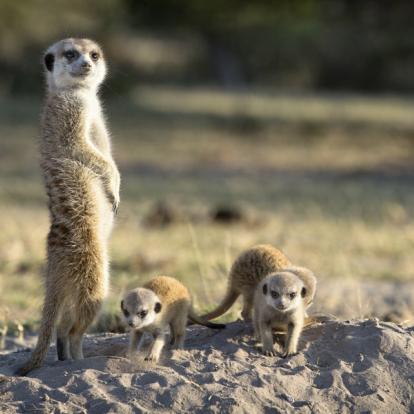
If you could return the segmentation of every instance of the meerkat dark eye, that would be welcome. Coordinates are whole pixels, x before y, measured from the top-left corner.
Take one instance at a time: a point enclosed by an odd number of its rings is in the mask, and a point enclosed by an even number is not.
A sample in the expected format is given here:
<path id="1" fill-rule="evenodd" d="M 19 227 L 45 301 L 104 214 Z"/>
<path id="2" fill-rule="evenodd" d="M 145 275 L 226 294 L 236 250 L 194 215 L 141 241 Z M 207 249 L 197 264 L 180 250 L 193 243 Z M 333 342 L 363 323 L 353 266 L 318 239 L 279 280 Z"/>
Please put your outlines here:
<path id="1" fill-rule="evenodd" d="M 271 295 L 273 299 L 274 297 L 276 300 L 279 296 L 279 293 L 275 291 L 271 291 Z"/>
<path id="2" fill-rule="evenodd" d="M 73 50 L 69 50 L 63 53 L 63 55 L 64 55 L 66 59 L 70 60 L 74 58 L 75 56 L 75 51 Z"/>
<path id="3" fill-rule="evenodd" d="M 301 296 L 304 297 L 306 296 L 307 292 L 306 288 L 304 286 L 301 291 Z"/>
<path id="4" fill-rule="evenodd" d="M 289 297 L 290 295 L 290 299 L 294 299 L 296 297 L 296 293 L 295 292 L 291 292 L 293 293 L 290 293 Z"/>
<path id="5" fill-rule="evenodd" d="M 148 311 L 146 310 L 144 310 L 138 313 L 138 314 L 142 319 L 145 318 L 148 313 Z"/>
<path id="6" fill-rule="evenodd" d="M 99 56 L 100 58 L 99 53 L 95 52 L 91 52 L 91 54 L 90 55 L 92 60 L 96 62 L 99 58 Z"/>

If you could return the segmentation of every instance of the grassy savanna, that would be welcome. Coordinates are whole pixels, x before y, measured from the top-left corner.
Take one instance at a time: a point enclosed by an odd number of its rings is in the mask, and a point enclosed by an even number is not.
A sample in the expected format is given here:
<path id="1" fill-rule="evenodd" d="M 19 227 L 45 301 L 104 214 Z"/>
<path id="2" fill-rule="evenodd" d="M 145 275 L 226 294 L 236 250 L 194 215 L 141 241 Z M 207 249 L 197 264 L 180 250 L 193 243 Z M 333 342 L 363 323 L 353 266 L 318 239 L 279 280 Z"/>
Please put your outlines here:
<path id="1" fill-rule="evenodd" d="M 294 262 L 310 267 L 322 278 L 362 278 L 408 280 L 414 275 L 412 256 L 414 244 L 414 194 L 412 190 L 414 178 L 414 101 L 407 99 L 322 96 L 299 96 L 263 93 L 226 93 L 217 91 L 156 88 L 140 88 L 131 92 L 129 100 L 114 97 L 106 99 L 106 110 L 113 137 L 114 154 L 122 175 L 122 203 L 111 241 L 112 270 L 111 275 L 111 294 L 105 306 L 108 312 L 118 312 L 118 300 L 124 290 L 138 285 L 150 277 L 160 273 L 174 275 L 188 285 L 194 295 L 196 308 L 207 309 L 219 300 L 226 285 L 226 275 L 231 262 L 241 250 L 255 243 L 271 243 L 281 248 Z M 48 219 L 46 200 L 37 159 L 38 115 L 42 104 L 39 100 L 0 101 L 0 307 L 9 309 L 14 318 L 24 321 L 38 321 L 43 297 L 42 280 Z M 176 219 L 166 226 L 149 225 L 146 219 L 158 201 L 166 201 L 176 214 Z M 233 206 L 243 210 L 245 219 L 233 224 L 219 224 L 210 219 L 212 210 L 218 206 Z"/>

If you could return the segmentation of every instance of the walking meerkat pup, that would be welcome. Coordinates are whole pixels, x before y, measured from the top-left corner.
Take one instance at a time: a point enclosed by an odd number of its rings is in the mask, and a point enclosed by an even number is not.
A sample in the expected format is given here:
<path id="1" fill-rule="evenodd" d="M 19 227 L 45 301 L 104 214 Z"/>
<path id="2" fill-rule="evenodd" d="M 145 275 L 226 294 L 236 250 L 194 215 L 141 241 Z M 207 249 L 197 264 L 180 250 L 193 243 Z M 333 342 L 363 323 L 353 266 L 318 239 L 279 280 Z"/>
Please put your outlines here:
<path id="1" fill-rule="evenodd" d="M 42 169 L 49 202 L 51 225 L 47 240 L 47 265 L 45 281 L 46 292 L 38 341 L 29 361 L 16 371 L 21 376 L 42 365 L 55 327 L 58 360 L 83 358 L 82 349 L 82 336 L 94 319 L 108 290 L 109 274 L 107 243 L 111 231 L 114 213 L 118 209 L 119 199 L 120 175 L 112 157 L 110 141 L 97 92 L 106 75 L 106 63 L 101 48 L 93 40 L 69 38 L 58 42 L 48 48 L 44 57 L 44 62 L 47 81 L 47 94 L 42 118 L 40 148 Z"/>
<path id="2" fill-rule="evenodd" d="M 204 322 L 196 315 L 192 307 L 190 293 L 184 285 L 174 278 L 166 276 L 157 276 L 140 288 L 134 289 L 126 294 L 121 302 L 121 307 L 125 320 L 131 328 L 130 337 L 129 353 L 131 357 L 141 348 L 143 341 L 143 332 L 150 332 L 154 337 L 154 341 L 150 351 L 145 359 L 149 361 L 158 361 L 166 340 L 167 327 L 170 326 L 173 347 L 177 349 L 184 348 L 185 332 L 188 319 L 196 323 L 215 329 L 223 329 L 226 325 Z"/>
<path id="3" fill-rule="evenodd" d="M 262 350 L 265 355 L 275 355 L 273 344 L 272 327 L 280 330 L 287 331 L 287 335 L 283 355 L 285 357 L 296 353 L 298 341 L 303 327 L 305 323 L 306 314 L 306 310 L 312 302 L 316 287 L 316 279 L 312 273 L 306 269 L 294 268 L 272 274 L 263 279 L 256 289 L 254 300 L 254 317 L 253 319 L 256 336 L 262 343 Z"/>
<path id="4" fill-rule="evenodd" d="M 263 244 L 254 246 L 243 252 L 236 259 L 231 268 L 229 275 L 227 291 L 225 296 L 220 304 L 212 311 L 202 316 L 203 319 L 208 320 L 217 318 L 227 312 L 241 294 L 243 297 L 243 307 L 241 315 L 244 320 L 250 320 L 252 312 L 254 293 L 257 286 L 263 278 L 270 274 L 292 265 L 289 259 L 278 249 L 270 245 Z"/>

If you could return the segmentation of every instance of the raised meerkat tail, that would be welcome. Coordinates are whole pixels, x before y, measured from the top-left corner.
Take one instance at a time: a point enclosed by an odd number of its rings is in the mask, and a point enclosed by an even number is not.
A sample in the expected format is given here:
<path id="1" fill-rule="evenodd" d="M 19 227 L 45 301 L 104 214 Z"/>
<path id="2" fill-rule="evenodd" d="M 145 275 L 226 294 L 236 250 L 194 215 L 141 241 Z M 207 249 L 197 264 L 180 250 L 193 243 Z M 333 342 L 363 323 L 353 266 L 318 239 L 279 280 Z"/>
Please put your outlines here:
<path id="1" fill-rule="evenodd" d="M 237 299 L 239 295 L 240 294 L 232 290 L 228 290 L 225 297 L 224 298 L 218 307 L 212 311 L 199 317 L 203 320 L 209 320 L 214 319 L 224 314 L 234 303 Z"/>
<path id="2" fill-rule="evenodd" d="M 196 323 L 203 326 L 213 329 L 222 329 L 226 328 L 226 325 L 224 324 L 220 324 L 208 322 L 203 320 L 191 309 L 188 316 L 191 322 Z"/>
<path id="3" fill-rule="evenodd" d="M 43 315 L 36 346 L 32 352 L 30 359 L 24 364 L 18 368 L 15 372 L 16 375 L 23 376 L 27 375 L 32 370 L 41 366 L 47 353 L 51 340 L 60 305 L 59 304 L 58 298 L 54 298 L 45 303 L 43 311 Z"/>

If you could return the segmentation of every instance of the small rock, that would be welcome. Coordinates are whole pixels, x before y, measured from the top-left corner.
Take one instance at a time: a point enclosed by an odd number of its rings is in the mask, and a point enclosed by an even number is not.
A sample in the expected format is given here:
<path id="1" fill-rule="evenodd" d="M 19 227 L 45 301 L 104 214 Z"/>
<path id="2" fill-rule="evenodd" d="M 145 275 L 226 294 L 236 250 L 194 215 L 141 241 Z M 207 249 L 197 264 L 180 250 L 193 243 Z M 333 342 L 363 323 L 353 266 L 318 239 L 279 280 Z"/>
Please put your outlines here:
<path id="1" fill-rule="evenodd" d="M 213 221 L 225 224 L 228 224 L 241 221 L 245 218 L 243 213 L 239 208 L 232 206 L 219 206 L 214 209 L 211 214 L 211 217 Z"/>
<path id="2" fill-rule="evenodd" d="M 150 211 L 144 219 L 144 223 L 148 226 L 153 227 L 165 227 L 172 224 L 173 222 L 177 221 L 178 217 L 177 212 L 173 209 L 171 205 L 167 204 L 166 202 L 160 201 L 152 207 Z"/>

